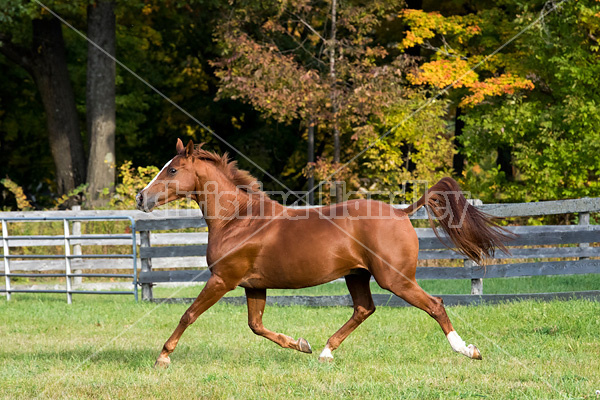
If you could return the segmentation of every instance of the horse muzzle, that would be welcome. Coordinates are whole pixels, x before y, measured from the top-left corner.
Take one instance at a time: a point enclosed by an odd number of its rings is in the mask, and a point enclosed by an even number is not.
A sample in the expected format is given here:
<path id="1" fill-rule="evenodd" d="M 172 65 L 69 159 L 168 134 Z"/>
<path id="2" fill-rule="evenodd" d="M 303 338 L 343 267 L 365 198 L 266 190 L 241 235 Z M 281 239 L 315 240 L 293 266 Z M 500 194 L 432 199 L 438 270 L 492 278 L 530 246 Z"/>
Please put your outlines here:
<path id="1" fill-rule="evenodd" d="M 138 210 L 145 212 L 151 212 L 154 207 L 155 203 L 156 202 L 152 200 L 154 199 L 149 199 L 149 196 L 145 195 L 144 195 L 143 191 L 140 191 L 136 196 L 136 205 Z"/>

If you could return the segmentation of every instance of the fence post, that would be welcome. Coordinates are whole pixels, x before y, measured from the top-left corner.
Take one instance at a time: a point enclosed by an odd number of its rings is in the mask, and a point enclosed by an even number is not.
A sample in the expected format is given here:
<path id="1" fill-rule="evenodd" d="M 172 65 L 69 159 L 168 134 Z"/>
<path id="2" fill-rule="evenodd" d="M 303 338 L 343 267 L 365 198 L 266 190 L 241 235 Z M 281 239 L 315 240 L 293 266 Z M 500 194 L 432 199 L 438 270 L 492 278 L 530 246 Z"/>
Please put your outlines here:
<path id="1" fill-rule="evenodd" d="M 578 225 L 583 226 L 588 226 L 590 223 L 590 215 L 589 211 L 584 213 L 579 213 L 579 220 Z M 581 243 L 580 242 L 579 247 L 589 247 L 589 243 Z M 578 259 L 582 260 L 589 259 L 589 257 L 581 257 Z"/>
<path id="2" fill-rule="evenodd" d="M 471 295 L 483 295 L 483 278 L 478 278 L 476 279 L 471 279 Z M 477 264 L 468 259 L 464 261 L 464 266 L 472 271 Z M 473 199 L 470 203 L 474 206 L 482 205 L 484 203 L 479 199 Z"/>
<path id="3" fill-rule="evenodd" d="M 142 301 L 151 301 L 153 298 L 152 283 L 142 283 Z M 140 253 L 142 252 L 141 249 L 147 247 L 149 248 L 151 246 L 150 239 L 150 231 L 140 231 Z M 151 258 L 141 258 L 141 273 L 150 272 L 152 269 L 152 263 Z"/>
<path id="4" fill-rule="evenodd" d="M 10 273 L 10 267 L 9 248 L 8 241 L 6 238 L 8 235 L 7 221 L 3 219 L 1 223 L 2 223 L 3 248 L 4 258 L 4 268 L 5 278 L 6 298 L 9 302 L 11 298 L 11 293 L 10 288 L 11 290 Z"/>
<path id="5" fill-rule="evenodd" d="M 71 256 L 70 242 L 69 223 L 69 219 L 63 219 L 64 238 L 65 258 L 65 273 L 66 281 L 67 303 L 72 305 L 72 276 L 70 254 Z"/>
<path id="6" fill-rule="evenodd" d="M 477 278 L 475 279 L 471 279 L 471 294 L 474 295 L 482 295 L 483 293 L 483 279 L 481 278 Z M 474 261 L 467 259 L 465 260 L 464 261 L 464 267 L 469 269 L 469 274 L 477 264 Z"/>
<path id="7" fill-rule="evenodd" d="M 81 236 L 81 222 L 78 220 L 73 220 L 73 236 Z M 81 255 L 82 251 L 81 244 L 74 244 L 73 247 L 73 255 Z M 81 285 L 83 278 L 79 276 L 73 279 L 73 285 Z M 72 207 L 72 211 L 81 211 L 81 205 L 75 205 Z M 73 271 L 76 274 L 80 274 L 83 272 L 80 268 Z M 82 259 L 77 258 L 72 261 L 78 260 L 79 261 Z"/>

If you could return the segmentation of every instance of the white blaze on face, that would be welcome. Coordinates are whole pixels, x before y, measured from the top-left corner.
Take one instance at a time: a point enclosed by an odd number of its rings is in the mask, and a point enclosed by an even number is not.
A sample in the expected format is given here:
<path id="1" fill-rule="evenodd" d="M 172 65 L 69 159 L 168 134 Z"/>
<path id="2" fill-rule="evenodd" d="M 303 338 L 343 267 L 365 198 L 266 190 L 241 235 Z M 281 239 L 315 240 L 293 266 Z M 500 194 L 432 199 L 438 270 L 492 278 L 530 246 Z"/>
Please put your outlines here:
<path id="1" fill-rule="evenodd" d="M 174 159 L 172 159 L 168 161 L 159 172 L 145 188 L 141 190 L 143 191 L 147 189 L 155 182 L 157 178 L 168 166 L 173 160 Z"/>
<path id="2" fill-rule="evenodd" d="M 454 351 L 462 354 L 470 358 L 472 358 L 474 350 L 472 345 L 467 347 L 466 344 L 457 333 L 456 331 L 452 331 L 446 336 L 451 346 Z"/>

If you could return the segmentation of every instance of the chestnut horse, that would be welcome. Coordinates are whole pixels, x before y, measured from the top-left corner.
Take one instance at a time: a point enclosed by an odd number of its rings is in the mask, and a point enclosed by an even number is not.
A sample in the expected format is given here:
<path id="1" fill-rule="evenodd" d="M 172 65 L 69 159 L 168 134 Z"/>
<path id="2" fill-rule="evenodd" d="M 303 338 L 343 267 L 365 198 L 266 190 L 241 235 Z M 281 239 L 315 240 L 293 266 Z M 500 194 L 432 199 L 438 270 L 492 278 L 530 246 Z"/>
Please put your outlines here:
<path id="1" fill-rule="evenodd" d="M 268 330 L 262 323 L 267 288 L 293 289 L 319 285 L 344 277 L 354 305 L 353 315 L 327 342 L 319 357 L 321 361 L 333 360 L 332 352 L 375 310 L 369 286 L 371 275 L 381 287 L 390 291 L 412 305 L 425 311 L 439 323 L 453 350 L 473 359 L 482 359 L 479 350 L 473 345 L 466 345 L 454 329 L 447 315 L 441 298 L 430 296 L 420 288 L 415 279 L 419 245 L 416 233 L 407 216 L 426 204 L 458 250 L 477 263 L 492 256 L 496 247 L 506 250 L 502 242 L 508 238 L 503 230 L 488 216 L 469 205 L 454 180 L 446 177 L 430 188 L 424 196 L 415 203 L 403 209 L 396 209 L 382 202 L 367 200 L 354 200 L 321 208 L 291 209 L 274 201 L 261 191 L 258 182 L 248 172 L 238 169 L 235 162 L 229 162 L 226 154 L 221 156 L 194 146 L 191 140 L 185 148 L 180 139 L 176 146 L 177 154 L 136 197 L 138 209 L 149 212 L 155 207 L 180 198 L 190 197 L 198 203 L 208 225 L 209 235 L 207 258 L 211 274 L 202 291 L 184 314 L 174 332 L 164 345 L 155 366 L 168 367 L 172 353 L 185 329 L 229 291 L 239 286 L 246 289 L 249 325 L 252 331 L 284 347 L 307 353 L 312 353 L 309 343 L 303 337 L 296 340 L 286 335 Z"/>

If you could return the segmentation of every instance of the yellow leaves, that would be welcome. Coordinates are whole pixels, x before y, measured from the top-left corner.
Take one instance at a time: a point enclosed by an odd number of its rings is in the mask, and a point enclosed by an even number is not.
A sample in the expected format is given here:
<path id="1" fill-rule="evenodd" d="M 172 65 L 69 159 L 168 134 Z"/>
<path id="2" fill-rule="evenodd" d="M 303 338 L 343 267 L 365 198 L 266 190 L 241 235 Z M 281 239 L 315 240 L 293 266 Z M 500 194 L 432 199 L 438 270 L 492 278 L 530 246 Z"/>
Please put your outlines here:
<path id="1" fill-rule="evenodd" d="M 181 76 L 189 78 L 188 80 L 192 84 L 188 87 L 193 90 L 198 90 L 206 92 L 209 89 L 208 84 L 209 79 L 201 64 L 199 59 L 195 57 L 188 56 L 185 61 L 181 70 Z"/>
<path id="2" fill-rule="evenodd" d="M 197 131 L 196 127 L 193 127 L 189 125 L 187 125 L 185 126 L 186 130 L 186 136 L 193 138 L 195 137 L 196 129 Z"/>
<path id="3" fill-rule="evenodd" d="M 142 8 L 142 12 L 144 15 L 148 15 L 152 13 L 153 11 L 153 6 L 151 4 L 147 4 Z"/>
<path id="4" fill-rule="evenodd" d="M 411 28 L 411 30 L 407 31 L 404 38 L 399 47 L 403 49 L 409 48 L 423 43 L 425 39 L 432 38 L 435 36 L 434 30 L 438 24 L 440 15 L 439 13 L 427 13 L 421 10 L 405 9 L 399 15 L 399 17 L 405 19 Z"/>
<path id="5" fill-rule="evenodd" d="M 33 207 L 27 198 L 21 186 L 16 183 L 7 177 L 1 180 L 0 181 L 15 197 L 17 204 L 17 208 L 20 210 L 32 210 Z"/>
<path id="6" fill-rule="evenodd" d="M 400 47 L 404 49 L 412 47 L 419 44 L 422 44 L 424 41 L 423 37 L 417 37 L 412 31 L 408 31 L 407 30 L 406 35 L 401 44 Z"/>
<path id="7" fill-rule="evenodd" d="M 408 9 L 402 11 L 398 16 L 405 20 L 410 29 L 405 33 L 405 37 L 399 45 L 400 49 L 406 49 L 424 43 L 424 40 L 434 38 L 436 34 L 445 35 L 453 35 L 457 37 L 459 42 L 462 43 L 467 39 L 481 33 L 481 28 L 475 23 L 471 17 L 454 15 L 446 18 L 437 12 L 432 12 L 428 13 L 421 10 Z"/>
<path id="8" fill-rule="evenodd" d="M 119 176 L 121 179 L 121 183 L 117 184 L 115 188 L 115 194 L 110 201 L 110 207 L 114 209 L 130 209 L 135 207 L 135 195 L 149 183 L 159 172 L 159 168 L 152 166 L 134 168 L 131 161 L 126 161 L 119 168 Z M 189 202 L 185 199 L 181 199 L 162 207 L 163 208 L 199 208 L 195 202 Z"/>
<path id="9" fill-rule="evenodd" d="M 82 184 L 80 185 L 69 192 L 63 195 L 59 198 L 54 201 L 54 205 L 52 209 L 55 210 L 57 209 L 72 198 L 86 193 L 87 191 L 88 184 Z M 108 190 L 107 187 L 106 190 Z"/>
<path id="10" fill-rule="evenodd" d="M 452 84 L 454 88 L 464 86 L 469 87 L 478 81 L 478 77 L 476 73 L 472 71 L 467 61 L 457 58 L 450 60 L 438 60 L 423 64 L 420 71 L 416 74 L 409 74 L 407 77 L 412 84 L 429 84 L 438 88 L 444 88 Z"/>
<path id="11" fill-rule="evenodd" d="M 243 129 L 242 128 L 243 117 L 239 119 L 234 116 L 232 116 L 231 119 L 231 123 L 234 128 L 239 130 Z"/>

